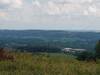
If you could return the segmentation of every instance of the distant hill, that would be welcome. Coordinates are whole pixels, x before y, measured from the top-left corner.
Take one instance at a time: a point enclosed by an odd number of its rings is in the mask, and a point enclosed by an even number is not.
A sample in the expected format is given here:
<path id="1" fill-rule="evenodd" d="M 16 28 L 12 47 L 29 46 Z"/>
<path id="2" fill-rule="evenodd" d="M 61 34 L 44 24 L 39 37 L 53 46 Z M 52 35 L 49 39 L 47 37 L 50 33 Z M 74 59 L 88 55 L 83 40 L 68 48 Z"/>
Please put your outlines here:
<path id="1" fill-rule="evenodd" d="M 52 48 L 56 50 L 56 48 L 61 48 L 59 49 L 67 47 L 70 48 L 68 47 L 75 48 L 80 48 L 90 50 L 94 50 L 95 45 L 98 39 L 99 41 L 100 37 L 100 33 L 98 32 L 91 32 L 75 31 L 65 31 L 55 30 L 57 31 L 53 30 L 0 30 L 0 47 L 6 47 L 15 48 L 29 50 L 29 49 L 34 50 L 38 50 L 45 49 L 41 51 L 43 51 L 49 48 L 49 49 L 53 49 Z"/>

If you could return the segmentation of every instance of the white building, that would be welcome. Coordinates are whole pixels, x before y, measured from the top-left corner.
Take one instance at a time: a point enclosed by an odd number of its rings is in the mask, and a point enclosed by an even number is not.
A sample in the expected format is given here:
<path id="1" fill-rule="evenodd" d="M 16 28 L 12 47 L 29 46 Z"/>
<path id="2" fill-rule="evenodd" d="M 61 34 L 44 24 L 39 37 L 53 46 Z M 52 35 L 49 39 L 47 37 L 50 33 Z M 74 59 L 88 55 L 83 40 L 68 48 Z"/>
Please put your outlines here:
<path id="1" fill-rule="evenodd" d="M 71 48 L 65 48 L 61 50 L 64 52 L 69 52 L 73 49 Z"/>
<path id="2" fill-rule="evenodd" d="M 61 50 L 64 52 L 69 53 L 81 52 L 83 52 L 87 50 L 85 49 L 77 49 L 69 48 L 65 48 Z"/>

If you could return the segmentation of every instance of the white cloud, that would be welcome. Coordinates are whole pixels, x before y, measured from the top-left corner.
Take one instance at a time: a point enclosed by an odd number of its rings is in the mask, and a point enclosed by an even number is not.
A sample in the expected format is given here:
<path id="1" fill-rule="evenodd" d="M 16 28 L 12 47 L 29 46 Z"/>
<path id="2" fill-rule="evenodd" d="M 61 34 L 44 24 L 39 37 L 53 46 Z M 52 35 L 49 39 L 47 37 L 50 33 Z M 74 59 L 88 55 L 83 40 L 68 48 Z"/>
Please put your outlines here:
<path id="1" fill-rule="evenodd" d="M 83 13 L 85 15 L 89 15 L 89 12 L 86 10 L 84 10 Z"/>
<path id="2" fill-rule="evenodd" d="M 12 0 L 11 3 L 11 7 L 16 8 L 20 8 L 21 7 L 23 3 L 22 0 Z"/>
<path id="3" fill-rule="evenodd" d="M 36 0 L 37 1 L 32 1 L 33 6 L 41 7 L 41 6 L 40 2 Z"/>
<path id="4" fill-rule="evenodd" d="M 4 12 L 0 12 L 0 17 L 6 17 L 7 15 L 8 14 Z"/>
<path id="5" fill-rule="evenodd" d="M 94 13 L 100 13 L 99 11 L 97 12 L 97 4 L 95 3 L 99 3 L 97 1 L 93 0 L 57 0 L 59 1 L 55 0 L 52 0 L 44 2 L 44 3 L 38 0 L 37 0 L 33 2 L 34 8 L 35 6 L 39 8 L 36 9 L 39 9 L 41 12 L 40 12 L 36 12 L 40 14 L 42 12 L 45 12 L 46 14 L 51 15 L 88 15 L 86 16 L 93 14 L 91 15 L 98 16 L 96 15 L 98 14 L 94 15 L 96 14 Z"/>
<path id="6" fill-rule="evenodd" d="M 22 6 L 23 2 L 22 0 L 0 0 L 0 4 L 1 4 L 3 8 L 4 6 L 10 8 L 20 8 Z"/>
<path id="7" fill-rule="evenodd" d="M 0 0 L 0 3 L 6 4 L 10 4 L 11 1 L 9 0 Z"/>
<path id="8" fill-rule="evenodd" d="M 55 0 L 55 2 L 59 2 L 68 3 L 91 3 L 95 0 Z"/>
<path id="9" fill-rule="evenodd" d="M 36 9 L 40 8 L 39 9 L 50 15 L 62 15 L 67 14 L 71 12 L 75 12 L 80 11 L 81 7 L 80 4 L 68 3 L 61 3 L 63 2 L 59 3 L 58 3 L 54 1 L 48 1 L 44 3 L 44 4 L 38 1 L 34 1 L 33 4 L 34 7 L 39 7 Z"/>
<path id="10" fill-rule="evenodd" d="M 94 1 L 92 0 L 79 0 L 83 3 L 87 3 L 85 2 L 91 3 Z"/>
<path id="11" fill-rule="evenodd" d="M 36 12 L 37 11 L 33 11 L 33 13 L 40 14 L 44 13 L 50 15 L 67 15 L 65 14 L 70 15 L 77 14 L 81 15 L 79 14 L 83 15 L 87 15 L 91 14 L 93 15 L 94 13 L 100 13 L 99 11 L 97 12 L 97 7 L 96 3 L 100 3 L 96 1 L 98 0 L 43 0 L 45 1 L 39 0 L 32 0 L 30 4 L 30 5 L 33 4 L 33 10 L 39 10 Z M 12 9 L 17 8 L 21 8 L 21 7 L 24 9 L 21 10 L 29 10 L 24 8 L 26 7 L 27 5 L 28 7 L 28 3 L 27 2 L 25 7 L 24 3 L 27 1 L 25 0 L 0 0 L 0 5 L 1 3 L 0 7 L 2 4 L 2 8 L 4 6 L 9 9 L 9 8 Z M 100 8 L 99 6 L 98 8 Z"/>
<path id="12" fill-rule="evenodd" d="M 100 17 L 100 9 L 96 7 L 98 6 L 95 5 L 89 5 L 91 6 L 87 7 L 86 11 L 85 9 L 83 13 L 85 15 L 93 16 Z"/>
<path id="13" fill-rule="evenodd" d="M 46 8 L 46 10 L 45 10 L 48 14 L 53 15 L 60 14 L 61 12 L 59 6 L 57 6 L 54 2 L 50 1 L 48 1 Z"/>
<path id="14" fill-rule="evenodd" d="M 93 6 L 89 6 L 88 10 L 93 13 L 96 13 L 97 11 L 97 9 L 95 5 Z"/>
<path id="15" fill-rule="evenodd" d="M 65 28 L 70 28 L 74 26 L 77 30 L 78 26 L 80 29 L 82 26 L 88 28 L 87 26 L 89 25 L 93 25 L 100 24 L 100 1 L 98 0 L 0 0 L 0 24 L 10 25 L 9 26 L 12 24 L 12 26 L 15 25 L 15 27 L 18 26 L 20 28 L 21 25 L 23 25 L 23 29 L 26 24 L 28 28 L 30 24 L 30 29 L 32 24 L 33 28 L 35 24 L 38 29 L 38 27 L 42 27 L 42 25 L 53 28 L 54 26 L 52 25 L 56 25 L 56 29 L 57 27 L 62 28 L 60 27 Z M 3 18 L 1 17 L 7 17 L 6 21 L 5 18 L 1 19 Z M 94 28 L 96 26 L 92 27 Z M 69 17 L 71 18 L 68 18 Z"/>

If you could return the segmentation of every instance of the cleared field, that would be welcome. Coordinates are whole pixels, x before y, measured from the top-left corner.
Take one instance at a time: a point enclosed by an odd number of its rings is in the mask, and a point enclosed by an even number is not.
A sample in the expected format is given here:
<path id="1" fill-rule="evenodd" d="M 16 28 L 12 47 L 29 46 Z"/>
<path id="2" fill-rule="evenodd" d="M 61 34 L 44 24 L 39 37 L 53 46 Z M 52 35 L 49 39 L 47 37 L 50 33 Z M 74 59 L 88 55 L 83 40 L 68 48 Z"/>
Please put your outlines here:
<path id="1" fill-rule="evenodd" d="M 92 62 L 80 61 L 76 60 L 73 56 L 67 55 L 66 55 L 62 53 L 58 54 L 60 53 L 32 53 L 34 54 L 30 53 L 14 53 L 15 57 L 16 57 L 16 61 L 12 62 L 13 61 L 0 61 L 0 75 L 100 75 L 100 64 L 99 60 L 98 63 Z"/>

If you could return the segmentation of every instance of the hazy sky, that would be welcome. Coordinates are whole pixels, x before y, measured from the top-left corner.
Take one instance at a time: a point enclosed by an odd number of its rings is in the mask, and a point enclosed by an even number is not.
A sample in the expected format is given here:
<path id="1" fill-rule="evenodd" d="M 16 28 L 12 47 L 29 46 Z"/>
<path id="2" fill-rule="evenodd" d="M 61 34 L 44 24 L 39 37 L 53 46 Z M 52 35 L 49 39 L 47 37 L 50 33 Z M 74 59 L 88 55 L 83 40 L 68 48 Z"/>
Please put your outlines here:
<path id="1" fill-rule="evenodd" d="M 53 29 L 60 30 L 100 30 L 100 0 L 0 0 L 0 29 L 46 29 L 46 30 L 50 29 L 55 30 Z"/>

